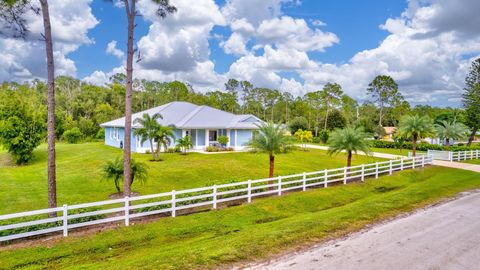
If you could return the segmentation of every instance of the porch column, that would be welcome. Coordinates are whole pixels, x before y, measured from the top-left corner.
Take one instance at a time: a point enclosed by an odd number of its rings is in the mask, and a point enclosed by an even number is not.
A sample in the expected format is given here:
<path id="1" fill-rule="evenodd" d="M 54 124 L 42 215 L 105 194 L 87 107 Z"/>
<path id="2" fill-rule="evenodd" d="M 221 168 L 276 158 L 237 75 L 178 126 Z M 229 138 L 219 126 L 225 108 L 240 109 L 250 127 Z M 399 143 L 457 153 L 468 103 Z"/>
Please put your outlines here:
<path id="1" fill-rule="evenodd" d="M 227 134 L 226 135 L 228 139 L 227 146 L 228 147 L 230 147 L 230 134 L 231 130 L 229 129 L 227 129 Z"/>
<path id="2" fill-rule="evenodd" d="M 237 129 L 235 129 L 235 148 L 238 149 L 238 138 Z"/>
<path id="3" fill-rule="evenodd" d="M 205 129 L 205 147 L 208 147 L 209 145 L 209 129 Z"/>
<path id="4" fill-rule="evenodd" d="M 195 129 L 195 147 L 194 145 L 195 149 L 198 149 L 198 130 L 199 132 L 198 128 L 196 131 Z"/>
<path id="5" fill-rule="evenodd" d="M 186 136 L 186 130 L 184 129 L 182 129 L 182 138 Z"/>

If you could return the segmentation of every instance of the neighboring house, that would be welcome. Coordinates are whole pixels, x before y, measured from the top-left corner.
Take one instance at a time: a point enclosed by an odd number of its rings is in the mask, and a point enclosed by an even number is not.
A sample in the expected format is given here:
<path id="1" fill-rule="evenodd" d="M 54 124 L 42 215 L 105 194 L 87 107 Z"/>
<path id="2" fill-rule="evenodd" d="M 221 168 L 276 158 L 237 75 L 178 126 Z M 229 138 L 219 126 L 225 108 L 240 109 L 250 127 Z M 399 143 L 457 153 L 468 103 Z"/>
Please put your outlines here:
<path id="1" fill-rule="evenodd" d="M 159 123 L 166 126 L 173 126 L 175 137 L 170 147 L 175 146 L 175 140 L 188 135 L 190 136 L 195 150 L 203 150 L 212 143 L 216 143 L 219 136 L 226 136 L 230 139 L 226 147 L 231 147 L 237 150 L 243 149 L 253 136 L 253 130 L 258 129 L 257 125 L 263 124 L 263 121 L 253 115 L 237 115 L 207 106 L 200 106 L 186 102 L 172 102 L 167 104 L 140 112 L 136 113 L 132 115 L 132 130 L 131 137 L 132 141 L 131 150 L 135 152 L 143 153 L 150 149 L 150 143 L 147 141 L 141 144 L 141 139 L 134 134 L 135 129 L 142 127 L 135 123 L 135 119 L 141 118 L 145 113 L 152 115 L 159 112 L 163 118 L 158 120 Z M 105 144 L 119 148 L 123 148 L 125 117 L 99 125 L 105 129 Z"/>
<path id="2" fill-rule="evenodd" d="M 389 141 L 393 141 L 393 135 L 396 129 L 396 127 L 384 127 L 385 133 L 384 137 L 383 135 L 383 140 Z"/>

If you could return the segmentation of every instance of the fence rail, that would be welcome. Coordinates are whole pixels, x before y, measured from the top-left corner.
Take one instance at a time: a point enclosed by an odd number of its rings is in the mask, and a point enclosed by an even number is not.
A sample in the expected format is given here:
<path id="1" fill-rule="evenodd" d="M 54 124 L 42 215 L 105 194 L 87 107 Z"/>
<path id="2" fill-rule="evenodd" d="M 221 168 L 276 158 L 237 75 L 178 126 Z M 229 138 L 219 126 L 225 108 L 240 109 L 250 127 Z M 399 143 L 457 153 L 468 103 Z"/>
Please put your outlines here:
<path id="1" fill-rule="evenodd" d="M 382 174 L 391 174 L 396 171 L 420 167 L 431 164 L 433 160 L 432 156 L 420 156 L 341 168 L 269 178 L 217 185 L 199 188 L 148 195 L 72 205 L 64 205 L 60 207 L 4 215 L 0 215 L 0 242 L 40 235 L 61 232 L 66 236 L 73 229 L 94 225 L 117 222 L 122 222 L 128 227 L 131 220 L 147 216 L 164 214 L 175 217 L 179 211 L 209 206 L 215 209 L 222 203 L 241 200 L 245 200 L 250 203 L 253 198 L 262 196 L 275 195 L 281 196 L 283 192 L 296 190 L 298 191 L 313 187 L 327 187 L 331 184 L 338 183 L 346 184 L 353 181 L 364 181 L 366 177 L 373 177 L 377 178 Z M 52 217 L 45 218 L 46 214 L 56 214 Z"/>
<path id="2" fill-rule="evenodd" d="M 438 160 L 444 160 L 453 162 L 454 161 L 460 161 L 472 159 L 478 159 L 480 156 L 480 150 L 458 151 L 444 151 L 432 150 L 428 150 L 427 155 L 433 157 L 433 159 Z"/>

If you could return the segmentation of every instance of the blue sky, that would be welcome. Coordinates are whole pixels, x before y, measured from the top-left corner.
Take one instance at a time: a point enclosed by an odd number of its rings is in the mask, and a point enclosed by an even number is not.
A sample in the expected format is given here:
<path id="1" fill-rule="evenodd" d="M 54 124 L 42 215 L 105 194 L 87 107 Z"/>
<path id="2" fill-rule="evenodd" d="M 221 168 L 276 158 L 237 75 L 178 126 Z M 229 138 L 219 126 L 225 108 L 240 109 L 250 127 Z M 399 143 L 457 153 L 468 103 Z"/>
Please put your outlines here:
<path id="1" fill-rule="evenodd" d="M 136 43 L 143 59 L 134 66 L 136 78 L 163 81 L 179 80 L 189 83 L 198 91 L 222 89 L 224 82 L 231 78 L 251 81 L 255 86 L 273 88 L 299 95 L 320 89 L 328 82 L 336 82 L 342 85 L 345 92 L 360 101 L 366 100 L 365 90 L 376 75 L 390 75 L 398 82 L 401 93 L 413 104 L 428 104 L 446 106 L 459 106 L 465 76 L 471 61 L 480 55 L 480 16 L 476 13 L 480 8 L 480 0 L 371 0 L 367 1 L 343 0 L 170 0 L 178 9 L 177 13 L 163 20 L 154 14 L 155 6 L 151 0 L 138 0 L 138 10 L 143 16 L 137 18 Z M 71 76 L 96 84 L 104 84 L 112 74 L 124 71 L 126 34 L 126 15 L 118 0 L 112 2 L 97 0 L 50 0 L 50 4 L 54 35 L 57 74 Z M 45 77 L 43 44 L 38 42 L 41 31 L 38 16 L 30 15 L 26 19 L 31 25 L 31 36 L 26 40 L 1 39 L 0 44 L 1 54 L 0 80 L 21 81 Z"/>

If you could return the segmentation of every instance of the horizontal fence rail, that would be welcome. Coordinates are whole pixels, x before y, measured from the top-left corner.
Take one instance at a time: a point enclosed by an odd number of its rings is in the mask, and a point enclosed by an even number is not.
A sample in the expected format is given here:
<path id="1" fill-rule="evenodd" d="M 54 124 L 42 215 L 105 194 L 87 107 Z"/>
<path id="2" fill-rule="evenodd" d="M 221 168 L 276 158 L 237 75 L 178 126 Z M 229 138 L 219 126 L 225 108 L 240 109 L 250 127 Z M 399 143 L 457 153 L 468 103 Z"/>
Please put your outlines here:
<path id="1" fill-rule="evenodd" d="M 256 197 L 275 195 L 281 196 L 286 191 L 304 191 L 308 188 L 317 187 L 325 188 L 332 184 L 346 184 L 353 181 L 364 181 L 366 177 L 373 177 L 377 178 L 382 174 L 391 174 L 395 171 L 401 171 L 407 169 L 421 167 L 431 164 L 433 160 L 432 156 L 413 157 L 335 169 L 327 169 L 319 171 L 240 182 L 217 185 L 206 187 L 148 195 L 72 205 L 64 205 L 60 207 L 4 215 L 0 215 L 0 242 L 58 232 L 62 232 L 65 237 L 71 230 L 94 225 L 121 222 L 128 226 L 132 220 L 147 216 L 160 215 L 175 217 L 179 211 L 194 212 L 195 208 L 206 207 L 216 209 L 219 204 L 234 201 L 245 200 L 249 203 Z M 48 214 L 48 218 L 44 217 Z"/>
<path id="2" fill-rule="evenodd" d="M 459 161 L 477 159 L 480 157 L 480 150 L 457 151 L 444 151 L 432 150 L 428 150 L 427 155 L 433 157 L 433 159 L 438 160 L 444 160 L 453 162 L 454 161 Z"/>

